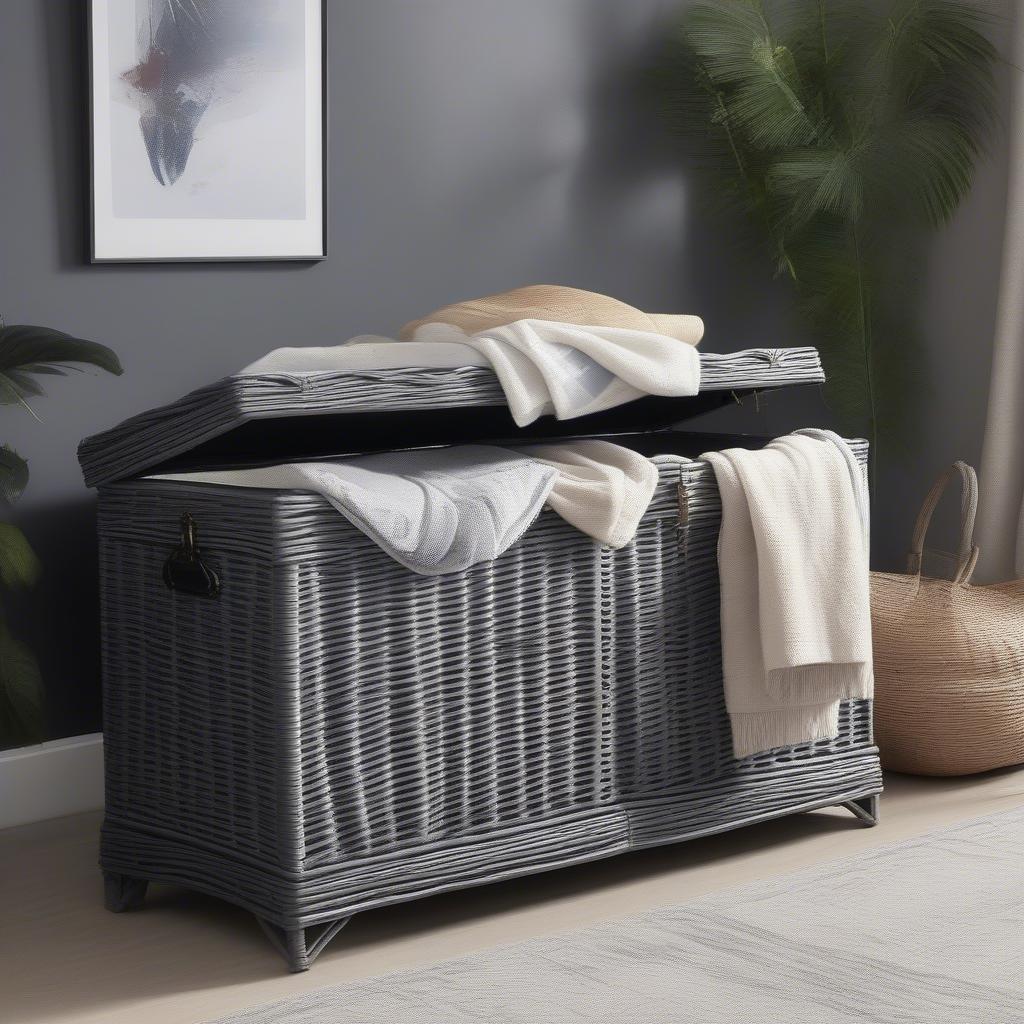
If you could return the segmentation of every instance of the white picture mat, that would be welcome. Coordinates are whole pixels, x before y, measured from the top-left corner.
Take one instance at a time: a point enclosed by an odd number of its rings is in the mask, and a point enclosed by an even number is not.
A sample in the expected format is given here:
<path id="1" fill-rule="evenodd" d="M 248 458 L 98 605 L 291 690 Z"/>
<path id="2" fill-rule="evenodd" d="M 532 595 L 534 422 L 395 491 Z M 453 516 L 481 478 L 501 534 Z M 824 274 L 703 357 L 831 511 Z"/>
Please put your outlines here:
<path id="1" fill-rule="evenodd" d="M 320 0 L 298 0 L 304 4 L 305 111 L 304 144 L 305 210 L 300 219 L 216 218 L 205 214 L 192 218 L 155 217 L 151 218 L 117 217 L 114 207 L 115 172 L 112 163 L 112 111 L 117 104 L 111 93 L 110 0 L 92 0 L 90 21 L 92 142 L 93 258 L 98 261 L 113 260 L 293 259 L 318 258 L 325 256 L 323 166 L 323 20 Z"/>

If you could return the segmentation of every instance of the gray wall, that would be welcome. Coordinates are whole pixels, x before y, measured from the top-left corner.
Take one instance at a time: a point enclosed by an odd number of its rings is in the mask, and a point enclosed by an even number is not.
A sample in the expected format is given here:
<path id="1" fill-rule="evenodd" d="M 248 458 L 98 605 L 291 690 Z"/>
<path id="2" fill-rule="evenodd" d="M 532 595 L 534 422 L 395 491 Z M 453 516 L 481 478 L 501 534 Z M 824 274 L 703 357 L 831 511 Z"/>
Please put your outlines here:
<path id="1" fill-rule="evenodd" d="M 278 344 L 334 343 L 362 331 L 386 332 L 437 304 L 526 282 L 558 282 L 606 291 L 653 310 L 698 312 L 706 318 L 708 349 L 801 343 L 785 287 L 772 281 L 764 264 L 737 256 L 730 225 L 705 213 L 642 94 L 641 72 L 671 0 L 359 0 L 330 3 L 330 258 L 320 264 L 91 266 L 86 261 L 84 4 L 73 0 L 5 0 L 0 7 L 0 76 L 6 120 L 0 143 L 0 310 L 9 322 L 44 323 L 112 345 L 124 359 L 125 377 L 56 380 L 37 408 L 42 424 L 11 408 L 0 409 L 2 434 L 31 460 L 33 476 L 18 517 L 46 564 L 46 580 L 23 607 L 24 629 L 38 648 L 49 688 L 54 736 L 94 730 L 99 722 L 93 497 L 83 488 L 74 454 L 79 438 L 232 371 Z M 984 390 L 1003 184 L 998 158 L 981 193 L 935 252 L 931 327 L 954 360 L 936 382 L 938 400 L 910 493 L 916 501 L 921 479 L 958 451 L 975 456 Z M 774 396 L 760 414 L 744 409 L 714 421 L 775 431 L 828 417 L 818 395 Z M 903 511 L 877 525 L 884 552 L 901 545 Z"/>
<path id="2" fill-rule="evenodd" d="M 880 481 L 876 511 L 875 559 L 880 565 L 903 564 L 915 515 L 930 484 L 949 463 L 960 458 L 979 468 L 988 392 L 1006 202 L 1008 158 L 1006 135 L 1001 125 L 978 169 L 974 187 L 951 224 L 935 237 L 924 272 L 925 286 L 922 319 L 927 350 L 920 383 L 924 396 L 909 442 L 909 450 L 900 465 L 889 467 Z M 936 515 L 935 543 L 947 551 L 955 550 L 959 512 L 958 501 L 952 500 Z M 1006 122 L 1010 87 L 1010 68 L 999 68 L 1000 120 Z M 1005 20 L 998 31 L 999 42 L 1008 42 Z"/>

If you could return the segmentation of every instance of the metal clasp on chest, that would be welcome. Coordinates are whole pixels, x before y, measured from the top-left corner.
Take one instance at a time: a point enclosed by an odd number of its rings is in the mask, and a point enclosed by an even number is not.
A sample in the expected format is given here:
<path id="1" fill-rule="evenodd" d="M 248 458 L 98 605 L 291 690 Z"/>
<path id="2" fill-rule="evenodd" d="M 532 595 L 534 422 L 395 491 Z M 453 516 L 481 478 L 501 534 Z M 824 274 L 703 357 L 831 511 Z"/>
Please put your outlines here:
<path id="1" fill-rule="evenodd" d="M 216 598 L 220 591 L 220 580 L 218 574 L 202 559 L 197 538 L 198 530 L 191 513 L 185 512 L 180 519 L 181 542 L 164 563 L 163 576 L 165 583 L 171 590 L 206 598 Z"/>

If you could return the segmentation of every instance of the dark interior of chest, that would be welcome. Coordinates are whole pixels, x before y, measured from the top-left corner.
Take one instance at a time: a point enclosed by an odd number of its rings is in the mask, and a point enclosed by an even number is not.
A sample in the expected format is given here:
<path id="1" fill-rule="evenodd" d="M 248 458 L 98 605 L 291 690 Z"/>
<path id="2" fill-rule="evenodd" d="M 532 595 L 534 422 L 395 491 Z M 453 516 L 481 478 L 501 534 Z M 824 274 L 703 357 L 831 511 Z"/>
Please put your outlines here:
<path id="1" fill-rule="evenodd" d="M 669 453 L 693 458 L 708 450 L 735 445 L 760 448 L 768 439 L 752 435 L 706 433 L 685 429 L 684 422 L 738 398 L 734 392 L 711 391 L 685 400 L 647 397 L 610 410 L 562 422 L 548 415 L 523 428 L 516 426 L 506 406 L 347 412 L 312 416 L 288 416 L 252 419 L 146 471 L 150 474 L 255 467 L 287 462 L 322 460 L 389 451 L 429 448 L 457 444 L 482 444 L 514 446 L 597 437 L 628 447 L 647 456 Z"/>

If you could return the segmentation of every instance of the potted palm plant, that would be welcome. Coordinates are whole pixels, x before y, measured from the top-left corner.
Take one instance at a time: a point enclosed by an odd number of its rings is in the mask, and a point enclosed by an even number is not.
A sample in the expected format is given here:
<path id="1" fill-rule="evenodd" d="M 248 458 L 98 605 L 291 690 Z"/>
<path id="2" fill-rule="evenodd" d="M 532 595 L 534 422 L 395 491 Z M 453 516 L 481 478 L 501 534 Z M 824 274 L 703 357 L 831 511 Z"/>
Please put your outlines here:
<path id="1" fill-rule="evenodd" d="M 39 378 L 49 375 L 62 375 L 78 367 L 92 365 L 114 374 L 123 373 L 118 357 L 105 346 L 44 327 L 0 324 L 0 405 L 18 405 L 34 416 L 29 401 L 44 394 Z M 0 602 L 0 748 L 41 740 L 44 735 L 43 688 L 36 659 L 28 647 L 14 635 Z M 0 521 L 0 589 L 8 593 L 33 586 L 40 572 L 40 564 L 22 531 L 11 522 Z M 0 445 L 0 504 L 7 511 L 17 502 L 29 481 L 28 462 L 7 445 Z"/>
<path id="2" fill-rule="evenodd" d="M 984 33 L 984 17 L 972 4 L 951 0 L 897 0 L 869 5 L 843 0 L 803 0 L 775 3 L 759 0 L 715 0 L 691 6 L 679 16 L 657 76 L 661 100 L 673 128 L 695 145 L 717 194 L 743 211 L 778 275 L 789 279 L 829 374 L 827 393 L 842 430 L 865 434 L 877 449 L 879 438 L 898 440 L 919 385 L 912 371 L 918 339 L 916 276 L 928 230 L 946 224 L 971 186 L 974 168 L 994 113 L 993 73 L 997 52 Z"/>

